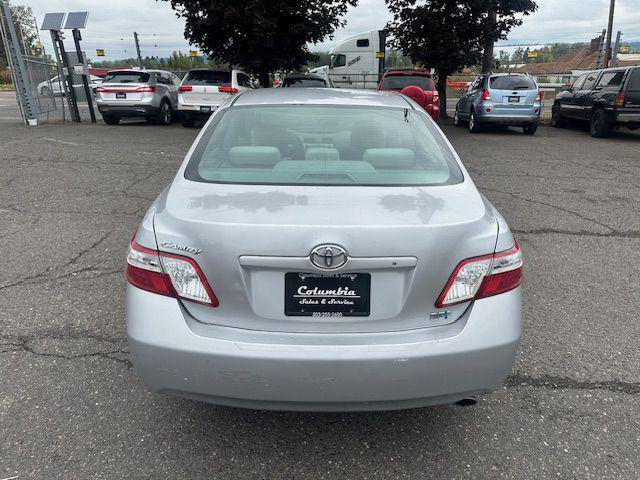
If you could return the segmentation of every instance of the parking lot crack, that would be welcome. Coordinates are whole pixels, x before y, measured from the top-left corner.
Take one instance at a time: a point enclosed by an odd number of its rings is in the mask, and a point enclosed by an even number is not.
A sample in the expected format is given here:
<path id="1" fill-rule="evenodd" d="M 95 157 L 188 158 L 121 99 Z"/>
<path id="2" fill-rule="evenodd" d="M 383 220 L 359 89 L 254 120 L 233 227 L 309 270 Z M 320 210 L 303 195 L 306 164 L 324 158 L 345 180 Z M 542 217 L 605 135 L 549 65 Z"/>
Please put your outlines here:
<path id="1" fill-rule="evenodd" d="M 580 380 L 564 377 L 545 375 L 538 377 L 516 374 L 507 378 L 505 385 L 508 388 L 524 386 L 528 386 L 537 388 L 554 389 L 600 390 L 636 395 L 640 393 L 640 383 L 636 382 L 627 382 L 619 380 L 589 381 Z"/>

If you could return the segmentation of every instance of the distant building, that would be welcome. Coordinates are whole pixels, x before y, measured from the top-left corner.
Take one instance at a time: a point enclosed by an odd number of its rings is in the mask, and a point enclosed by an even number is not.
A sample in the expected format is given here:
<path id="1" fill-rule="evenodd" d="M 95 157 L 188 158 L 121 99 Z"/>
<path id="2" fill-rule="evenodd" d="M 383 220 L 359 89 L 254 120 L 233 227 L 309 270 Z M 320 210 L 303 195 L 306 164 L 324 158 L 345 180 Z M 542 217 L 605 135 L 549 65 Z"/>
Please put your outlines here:
<path id="1" fill-rule="evenodd" d="M 600 42 L 600 36 L 591 40 L 590 44 L 582 46 L 572 50 L 555 61 L 546 63 L 533 63 L 527 64 L 517 69 L 517 71 L 524 72 L 537 76 L 546 76 L 550 82 L 566 82 L 583 73 L 597 68 L 596 63 Z M 640 58 L 635 58 L 635 55 L 618 55 L 617 66 L 629 66 L 640 65 Z M 604 53 L 599 54 L 602 62 Z"/>

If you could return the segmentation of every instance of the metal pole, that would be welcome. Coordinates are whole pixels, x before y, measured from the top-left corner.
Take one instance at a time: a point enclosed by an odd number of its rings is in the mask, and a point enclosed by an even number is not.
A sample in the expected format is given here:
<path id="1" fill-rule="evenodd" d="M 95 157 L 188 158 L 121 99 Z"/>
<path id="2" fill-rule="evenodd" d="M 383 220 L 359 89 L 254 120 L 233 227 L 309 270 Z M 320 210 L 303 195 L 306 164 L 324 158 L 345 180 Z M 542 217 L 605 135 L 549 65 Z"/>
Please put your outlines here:
<path id="1" fill-rule="evenodd" d="M 617 31 L 616 41 L 613 49 L 611 63 L 611 67 L 616 67 L 617 65 L 617 58 L 620 45 L 621 37 L 621 31 Z"/>
<path id="2" fill-rule="evenodd" d="M 58 83 L 64 86 L 64 75 L 60 53 L 59 51 L 58 34 L 57 32 L 52 30 L 50 33 L 55 56 L 56 60 L 56 64 L 58 73 Z M 61 99 L 63 121 L 66 121 L 66 115 L 65 110 L 64 101 L 65 100 Z M 52 94 L 52 98 L 56 98 Z"/>
<path id="3" fill-rule="evenodd" d="M 71 117 L 73 122 L 81 122 L 81 120 L 77 104 L 75 93 L 73 86 L 73 76 L 66 52 L 62 41 L 60 38 L 59 32 L 55 32 L 57 40 L 64 66 L 67 70 L 66 82 L 64 82 L 68 100 Z"/>
<path id="4" fill-rule="evenodd" d="M 144 69 L 144 65 L 141 54 L 138 36 L 138 32 L 134 32 L 134 37 L 136 50 L 139 64 L 140 69 Z"/>
<path id="5" fill-rule="evenodd" d="M 80 40 L 82 39 L 81 34 L 79 29 L 73 29 L 72 31 L 77 54 L 79 63 L 83 66 L 83 70 L 82 79 L 90 115 L 92 123 L 96 123 L 96 118 L 94 110 L 93 101 L 93 97 L 92 92 L 89 85 L 89 77 L 84 67 L 84 60 L 83 55 L 80 44 Z"/>
<path id="6" fill-rule="evenodd" d="M 604 68 L 608 68 L 611 57 L 611 49 L 612 35 L 614 16 L 615 4 L 615 0 L 610 0 L 610 5 L 608 25 L 605 49 Z"/>

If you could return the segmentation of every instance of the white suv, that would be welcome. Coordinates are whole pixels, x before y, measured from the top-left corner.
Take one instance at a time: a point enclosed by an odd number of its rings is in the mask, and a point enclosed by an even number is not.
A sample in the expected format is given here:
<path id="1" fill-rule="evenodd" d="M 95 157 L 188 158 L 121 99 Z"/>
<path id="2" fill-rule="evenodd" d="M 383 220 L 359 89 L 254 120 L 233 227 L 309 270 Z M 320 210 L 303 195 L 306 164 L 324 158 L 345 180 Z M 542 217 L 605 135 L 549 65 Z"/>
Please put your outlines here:
<path id="1" fill-rule="evenodd" d="M 178 111 L 182 125 L 186 127 L 193 127 L 196 120 L 208 118 L 227 97 L 254 87 L 249 75 L 239 70 L 227 70 L 195 69 L 189 71 L 183 79 L 178 91 Z"/>

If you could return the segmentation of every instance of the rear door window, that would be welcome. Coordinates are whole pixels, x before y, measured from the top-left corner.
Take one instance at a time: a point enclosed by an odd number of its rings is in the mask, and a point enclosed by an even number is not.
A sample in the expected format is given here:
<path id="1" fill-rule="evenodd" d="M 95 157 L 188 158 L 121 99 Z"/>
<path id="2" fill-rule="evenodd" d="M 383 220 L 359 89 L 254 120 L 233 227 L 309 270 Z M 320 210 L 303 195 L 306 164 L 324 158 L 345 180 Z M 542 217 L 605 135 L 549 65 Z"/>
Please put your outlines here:
<path id="1" fill-rule="evenodd" d="M 598 72 L 590 72 L 587 76 L 586 80 L 581 88 L 581 90 L 592 90 L 595 85 L 598 76 Z"/>
<path id="2" fill-rule="evenodd" d="M 434 87 L 432 78 L 426 76 L 414 75 L 389 75 L 384 78 L 383 88 L 386 90 L 401 90 L 407 86 L 417 86 L 425 90 L 433 90 Z"/>
<path id="3" fill-rule="evenodd" d="M 531 77 L 523 75 L 505 75 L 501 76 L 496 76 L 490 77 L 490 88 L 496 90 L 532 90 L 537 88 L 535 83 Z"/>
<path id="4" fill-rule="evenodd" d="M 143 72 L 109 72 L 105 78 L 104 83 L 147 83 L 150 78 L 150 74 Z"/>
<path id="5" fill-rule="evenodd" d="M 202 85 L 225 86 L 231 86 L 231 72 L 227 71 L 199 70 L 189 71 L 182 84 L 189 85 Z"/>
<path id="6" fill-rule="evenodd" d="M 598 87 L 617 87 L 621 85 L 624 78 L 624 71 L 615 71 L 613 72 L 605 72 L 601 77 L 598 83 Z"/>

